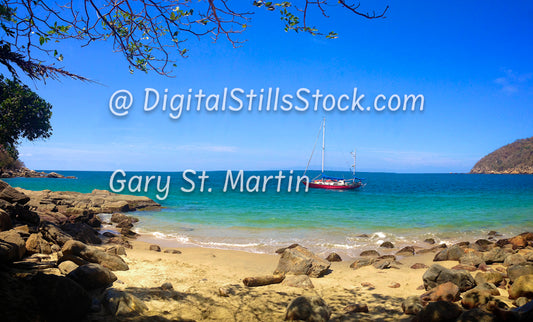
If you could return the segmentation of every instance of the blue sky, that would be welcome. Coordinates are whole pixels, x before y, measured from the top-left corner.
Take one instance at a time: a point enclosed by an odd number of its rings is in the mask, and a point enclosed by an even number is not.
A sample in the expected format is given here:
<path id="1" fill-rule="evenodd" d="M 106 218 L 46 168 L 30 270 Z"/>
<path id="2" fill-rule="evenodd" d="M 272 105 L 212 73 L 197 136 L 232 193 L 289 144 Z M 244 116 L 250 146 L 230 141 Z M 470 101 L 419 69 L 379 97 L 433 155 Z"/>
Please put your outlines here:
<path id="1" fill-rule="evenodd" d="M 59 47 L 65 58 L 62 67 L 97 81 L 102 85 L 68 80 L 29 83 L 32 88 L 53 105 L 53 136 L 46 140 L 23 142 L 20 146 L 21 158 L 29 168 L 65 170 L 136 170 L 161 171 L 247 169 L 303 169 L 307 163 L 322 117 L 327 117 L 327 145 L 326 168 L 348 170 L 350 160 L 349 150 L 358 149 L 358 171 L 413 172 L 466 172 L 483 156 L 501 146 L 533 134 L 533 2 L 450 2 L 410 1 L 405 3 L 372 1 L 378 9 L 387 2 L 391 7 L 386 19 L 366 20 L 334 8 L 329 19 L 317 18 L 317 25 L 338 32 L 340 39 L 328 40 L 312 36 L 284 32 L 276 14 L 261 13 L 254 16 L 249 28 L 241 37 L 248 42 L 236 49 L 222 39 L 215 43 L 206 38 L 199 41 L 191 38 L 188 44 L 191 55 L 186 59 L 178 58 L 173 78 L 139 72 L 130 75 L 126 62 L 120 54 L 113 53 L 110 43 L 100 42 L 84 48 L 74 42 L 61 43 Z M 173 120 L 160 109 L 148 113 L 141 110 L 146 87 L 158 89 L 162 93 L 166 87 L 171 94 L 186 94 L 189 89 L 221 94 L 223 89 L 240 87 L 245 90 L 278 87 L 286 94 L 303 87 L 337 95 L 352 91 L 354 87 L 371 99 L 381 93 L 385 95 L 423 94 L 425 99 L 423 112 L 304 112 L 184 112 L 179 120 Z M 127 89 L 134 95 L 134 102 L 127 117 L 119 118 L 109 113 L 108 102 L 112 94 L 119 89 Z M 320 158 L 314 157 L 312 168 L 320 168 Z"/>

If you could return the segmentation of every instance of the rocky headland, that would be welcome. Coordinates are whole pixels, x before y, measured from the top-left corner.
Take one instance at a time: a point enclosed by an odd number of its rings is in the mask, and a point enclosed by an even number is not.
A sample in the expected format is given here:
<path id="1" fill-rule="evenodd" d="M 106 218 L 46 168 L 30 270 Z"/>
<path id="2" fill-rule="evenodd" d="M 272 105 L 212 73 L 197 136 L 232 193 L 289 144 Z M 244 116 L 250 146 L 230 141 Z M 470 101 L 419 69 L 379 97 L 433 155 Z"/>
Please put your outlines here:
<path id="1" fill-rule="evenodd" d="M 502 147 L 487 155 L 477 162 L 470 172 L 471 173 L 484 174 L 533 174 L 533 137 L 525 139 L 521 139 Z"/>
<path id="2" fill-rule="evenodd" d="M 176 248 L 135 240 L 136 234 L 131 230 L 138 219 L 123 213 L 128 211 L 159 208 L 158 204 L 145 197 L 125 196 L 97 190 L 89 194 L 15 189 L 0 180 L 0 320 L 75 321 L 278 321 L 282 320 L 327 321 L 532 321 L 533 314 L 533 233 L 524 233 L 507 239 L 493 231 L 484 239 L 452 245 L 437 244 L 432 239 L 424 240 L 426 247 L 409 246 L 398 248 L 391 242 L 385 242 L 378 249 L 362 251 L 358 258 L 344 259 L 334 252 L 323 259 L 297 243 L 278 250 L 273 254 L 259 254 L 203 248 Z M 114 213 L 109 219 L 115 228 L 114 232 L 103 230 L 99 213 Z"/>
<path id="3" fill-rule="evenodd" d="M 77 177 L 71 176 L 65 176 L 55 172 L 45 173 L 47 172 L 40 172 L 33 170 L 31 170 L 25 167 L 20 167 L 15 169 L 0 169 L 0 178 L 6 179 L 7 178 L 15 178 L 19 177 L 32 178 L 49 178 L 70 179 L 74 179 Z"/>

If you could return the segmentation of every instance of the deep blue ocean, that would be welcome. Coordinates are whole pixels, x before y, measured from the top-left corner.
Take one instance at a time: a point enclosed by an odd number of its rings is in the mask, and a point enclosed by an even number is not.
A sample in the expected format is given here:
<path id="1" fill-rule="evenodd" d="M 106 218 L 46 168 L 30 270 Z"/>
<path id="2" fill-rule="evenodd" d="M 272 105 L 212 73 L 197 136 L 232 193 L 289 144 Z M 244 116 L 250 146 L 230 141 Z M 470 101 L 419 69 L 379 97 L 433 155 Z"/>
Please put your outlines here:
<path id="1" fill-rule="evenodd" d="M 314 189 L 295 191 L 297 177 L 303 171 L 294 171 L 290 193 L 286 177 L 281 183 L 280 192 L 277 192 L 277 181 L 273 179 L 268 182 L 265 192 L 246 192 L 246 179 L 252 176 L 278 175 L 278 171 L 251 171 L 244 174 L 245 191 L 222 191 L 227 175 L 226 171 L 206 172 L 204 192 L 200 192 L 200 180 L 196 179 L 196 189 L 192 192 L 182 192 L 181 188 L 191 188 L 190 184 L 182 178 L 182 172 L 126 172 L 126 179 L 137 176 L 162 176 L 162 187 L 171 176 L 168 197 L 159 201 L 156 196 L 165 194 L 157 191 L 155 179 L 150 182 L 148 191 L 131 193 L 126 189 L 121 193 L 146 195 L 166 207 L 160 211 L 146 211 L 134 213 L 141 221 L 136 227 L 139 232 L 167 241 L 174 241 L 183 245 L 238 249 L 256 252 L 269 252 L 278 247 L 297 242 L 321 253 L 335 251 L 347 255 L 355 255 L 365 248 L 374 247 L 386 240 L 402 245 L 420 244 L 423 239 L 431 237 L 438 241 L 451 242 L 486 237 L 489 230 L 495 230 L 506 236 L 533 230 L 533 175 L 420 174 L 358 173 L 359 177 L 365 178 L 365 186 L 355 191 L 334 191 Z M 94 189 L 110 189 L 111 172 L 56 171 L 62 174 L 76 176 L 77 179 L 16 178 L 4 180 L 12 185 L 33 190 L 42 189 L 90 192 Z M 333 175 L 349 176 L 349 173 L 332 172 Z M 286 169 L 283 173 L 287 178 L 291 174 Z M 319 172 L 311 172 L 311 178 Z M 131 187 L 136 187 L 136 178 Z M 264 185 L 261 179 L 260 191 Z M 370 237 L 360 237 L 363 233 Z"/>

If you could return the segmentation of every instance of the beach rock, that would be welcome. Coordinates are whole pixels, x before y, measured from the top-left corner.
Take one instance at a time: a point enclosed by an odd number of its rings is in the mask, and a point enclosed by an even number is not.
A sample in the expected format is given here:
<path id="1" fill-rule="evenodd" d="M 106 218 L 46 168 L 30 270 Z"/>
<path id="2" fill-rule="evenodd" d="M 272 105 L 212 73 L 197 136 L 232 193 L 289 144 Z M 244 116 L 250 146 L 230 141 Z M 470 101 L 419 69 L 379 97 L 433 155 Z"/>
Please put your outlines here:
<path id="1" fill-rule="evenodd" d="M 172 290 L 174 289 L 172 284 L 170 282 L 166 282 L 162 284 L 161 287 L 162 290 Z"/>
<path id="2" fill-rule="evenodd" d="M 64 256 L 78 257 L 88 262 L 100 264 L 100 265 L 113 271 L 122 270 L 128 270 L 129 268 L 122 258 L 116 255 L 109 254 L 94 247 L 88 246 L 78 241 L 74 240 L 70 240 L 63 246 L 62 251 Z"/>
<path id="3" fill-rule="evenodd" d="M 122 236 L 119 236 L 111 238 L 108 241 L 109 244 L 116 244 L 124 247 L 130 249 L 134 248 L 133 247 L 127 239 L 126 237 Z"/>
<path id="4" fill-rule="evenodd" d="M 520 307 L 525 305 L 529 303 L 530 301 L 531 300 L 526 297 L 520 297 L 513 301 L 513 303 L 516 307 Z"/>
<path id="5" fill-rule="evenodd" d="M 91 304 L 91 299 L 81 285 L 66 277 L 40 273 L 36 273 L 28 282 L 31 286 L 33 295 L 35 299 L 43 317 L 42 321 L 81 321 L 88 312 Z"/>
<path id="6" fill-rule="evenodd" d="M 362 304 L 358 303 L 353 303 L 348 305 L 343 308 L 343 312 L 346 314 L 357 313 L 367 313 L 369 312 L 368 305 L 363 303 Z"/>
<path id="7" fill-rule="evenodd" d="M 40 226 L 39 230 L 42 234 L 43 238 L 51 242 L 60 246 L 63 246 L 65 243 L 73 238 L 72 236 L 66 233 L 55 224 L 48 222 L 42 222 Z"/>
<path id="8" fill-rule="evenodd" d="M 525 253 L 524 258 L 527 260 L 525 261 L 532 262 L 533 262 L 533 252 L 530 252 L 526 254 Z"/>
<path id="9" fill-rule="evenodd" d="M 465 251 L 461 247 L 457 245 L 454 245 L 449 248 L 444 249 L 437 253 L 434 258 L 433 261 L 459 260 L 464 254 L 465 256 Z"/>
<path id="10" fill-rule="evenodd" d="M 425 269 L 429 267 L 429 266 L 426 265 L 422 263 L 416 263 L 409 267 L 412 269 Z"/>
<path id="11" fill-rule="evenodd" d="M 509 289 L 509 299 L 516 299 L 520 297 L 525 297 L 533 300 L 533 274 L 528 275 L 524 275 L 517 278 L 514 282 Z"/>
<path id="12" fill-rule="evenodd" d="M 392 282 L 387 286 L 390 288 L 397 288 L 401 287 L 401 284 L 396 282 Z"/>
<path id="13" fill-rule="evenodd" d="M 159 245 L 158 245 L 153 244 L 149 246 L 149 250 L 159 252 L 161 252 L 161 249 Z"/>
<path id="14" fill-rule="evenodd" d="M 120 234 L 125 237 L 131 238 L 135 238 L 139 235 L 130 229 L 128 228 L 123 228 L 120 230 Z"/>
<path id="15" fill-rule="evenodd" d="M 310 289 L 314 288 L 314 286 L 312 282 L 309 277 L 310 276 L 304 275 L 295 275 L 293 276 L 289 276 L 285 277 L 285 278 L 281 284 L 287 286 L 296 287 L 306 289 Z"/>
<path id="16" fill-rule="evenodd" d="M 397 252 L 396 255 L 401 256 L 413 256 L 415 253 L 415 251 L 413 247 L 411 246 L 406 246 Z"/>
<path id="17" fill-rule="evenodd" d="M 446 282 L 451 282 L 458 286 L 460 291 L 463 292 L 473 288 L 476 286 L 476 283 L 472 276 L 466 271 L 448 269 L 438 264 L 434 264 L 425 272 L 423 276 L 424 286 L 426 290 L 428 290 Z"/>
<path id="18" fill-rule="evenodd" d="M 26 195 L 18 191 L 5 182 L 1 180 L 0 181 L 0 199 L 7 201 L 8 203 L 12 203 L 25 204 L 31 199 Z"/>
<path id="19" fill-rule="evenodd" d="M 484 239 L 479 239 L 474 243 L 473 248 L 481 252 L 485 252 L 490 250 L 494 244 L 494 243 L 488 240 Z"/>
<path id="20" fill-rule="evenodd" d="M 486 292 L 493 296 L 499 296 L 500 294 L 500 292 L 496 286 L 492 283 L 480 283 L 482 284 L 478 284 L 473 290 L 477 290 L 481 292 Z"/>
<path id="21" fill-rule="evenodd" d="M 286 311 L 285 320 L 294 321 L 298 321 L 298 320 L 319 322 L 324 321 L 324 322 L 328 321 L 331 315 L 331 311 L 323 299 L 317 296 L 300 296 L 292 301 L 288 306 Z"/>
<path id="22" fill-rule="evenodd" d="M 312 277 L 321 277 L 327 272 L 331 264 L 327 261 L 317 256 L 302 246 L 295 246 L 297 247 L 287 249 L 282 253 L 275 271 L 274 274 L 282 274 L 305 275 Z"/>
<path id="23" fill-rule="evenodd" d="M 499 263 L 503 263 L 505 259 L 509 254 L 508 252 L 501 248 L 494 248 L 489 251 L 483 253 L 482 257 L 483 261 L 487 264 Z"/>
<path id="24" fill-rule="evenodd" d="M 455 270 L 464 270 L 472 272 L 476 271 L 478 269 L 475 266 L 459 264 L 459 265 L 454 266 L 450 269 Z"/>
<path id="25" fill-rule="evenodd" d="M 431 238 L 428 238 L 423 241 L 426 243 L 432 245 L 436 243 L 435 239 Z"/>
<path id="26" fill-rule="evenodd" d="M 78 265 L 71 261 L 64 261 L 59 264 L 58 267 L 60 271 L 63 275 L 67 275 L 79 267 Z"/>
<path id="27" fill-rule="evenodd" d="M 117 224 L 116 225 L 117 228 L 126 228 L 130 229 L 133 228 L 134 224 L 127 220 L 123 220 L 125 221 L 122 221 Z"/>
<path id="28" fill-rule="evenodd" d="M 381 255 L 375 250 L 367 250 L 360 253 L 360 257 L 378 257 Z"/>
<path id="29" fill-rule="evenodd" d="M 507 268 L 507 274 L 511 282 L 513 282 L 520 277 L 520 276 L 533 274 L 533 263 L 521 263 L 523 264 L 519 264 L 511 266 Z"/>
<path id="30" fill-rule="evenodd" d="M 330 262 L 341 262 L 342 260 L 342 258 L 336 253 L 331 253 L 327 256 L 326 260 Z"/>
<path id="31" fill-rule="evenodd" d="M 460 292 L 458 286 L 451 282 L 447 282 L 442 284 L 441 284 L 432 289 L 420 296 L 421 300 L 425 302 L 433 301 L 443 301 L 454 302 L 459 299 Z"/>
<path id="32" fill-rule="evenodd" d="M 372 290 L 375 289 L 375 285 L 369 282 L 362 282 L 360 283 L 362 287 L 366 287 L 368 290 Z"/>
<path id="33" fill-rule="evenodd" d="M 422 302 L 418 296 L 410 296 L 404 300 L 401 305 L 402 310 L 404 314 L 411 315 L 415 315 L 419 313 L 422 309 L 423 307 Z"/>
<path id="34" fill-rule="evenodd" d="M 388 269 L 392 267 L 392 265 L 393 261 L 388 259 L 378 259 L 380 260 L 375 260 L 372 265 L 377 269 Z"/>
<path id="35" fill-rule="evenodd" d="M 148 307 L 138 298 L 130 293 L 110 288 L 104 294 L 104 305 L 111 314 L 117 317 L 131 317 L 136 316 L 142 314 L 148 310 Z"/>
<path id="36" fill-rule="evenodd" d="M 478 272 L 475 277 L 476 284 L 491 283 L 495 285 L 498 285 L 503 281 L 504 277 L 502 273 L 497 271 L 489 271 L 487 272 Z"/>
<path id="37" fill-rule="evenodd" d="M 509 244 L 510 244 L 508 239 L 500 239 L 495 242 L 495 247 L 499 247 L 501 248 Z"/>
<path id="38" fill-rule="evenodd" d="M 489 234 L 488 232 L 487 236 L 491 236 L 496 237 L 502 236 L 501 234 L 496 231 L 492 230 L 493 231 L 489 231 Z"/>
<path id="39" fill-rule="evenodd" d="M 10 216 L 7 212 L 2 209 L 0 209 L 0 232 L 10 230 L 12 227 L 12 221 Z"/>
<path id="40" fill-rule="evenodd" d="M 375 260 L 374 258 L 358 258 L 360 259 L 356 259 L 350 266 L 350 268 L 355 269 L 357 269 L 361 267 L 368 266 L 373 264 Z"/>
<path id="41" fill-rule="evenodd" d="M 52 252 L 51 246 L 48 243 L 48 242 L 43 239 L 41 233 L 36 233 L 30 235 L 25 244 L 26 249 L 29 254 L 38 253 L 47 254 L 51 254 Z"/>
<path id="42" fill-rule="evenodd" d="M 503 263 L 504 266 L 510 266 L 523 263 L 526 263 L 526 259 L 520 254 L 516 253 L 517 254 L 511 254 L 506 257 Z"/>
<path id="43" fill-rule="evenodd" d="M 80 266 L 68 274 L 67 277 L 72 279 L 82 286 L 87 290 L 91 290 L 95 289 L 106 288 L 112 285 L 117 279 L 116 275 L 114 274 L 108 269 L 98 264 L 91 263 L 91 264 L 84 265 Z"/>
<path id="44" fill-rule="evenodd" d="M 116 246 L 112 246 L 106 249 L 106 252 L 110 254 L 116 255 L 120 255 L 125 256 L 127 255 L 125 249 L 125 247 L 117 245 Z"/>
<path id="45" fill-rule="evenodd" d="M 180 254 L 182 253 L 181 251 L 177 249 L 172 248 L 170 249 L 166 249 L 165 248 L 164 253 L 176 254 Z"/>
<path id="46" fill-rule="evenodd" d="M 117 235 L 111 232 L 104 232 L 102 235 L 105 237 L 110 238 L 117 237 Z"/>
<path id="47" fill-rule="evenodd" d="M 290 246 L 277 249 L 274 253 L 281 254 L 287 249 L 291 249 L 301 245 L 297 244 L 296 242 L 295 244 L 291 244 Z"/>
<path id="48" fill-rule="evenodd" d="M 0 232 L 0 263 L 6 263 L 21 260 L 26 251 L 24 239 L 21 237 L 19 233 L 14 230 L 10 230 L 8 231 Z"/>
<path id="49" fill-rule="evenodd" d="M 87 244 L 101 244 L 102 242 L 98 236 L 98 232 L 92 227 L 84 223 L 76 222 L 78 223 L 69 223 L 61 226 L 62 230 L 77 240 Z"/>
<path id="50" fill-rule="evenodd" d="M 457 322 L 495 322 L 499 321 L 494 315 L 481 309 L 477 308 L 471 310 L 469 310 L 462 313 L 457 320 Z"/>
<path id="51" fill-rule="evenodd" d="M 473 252 L 469 252 L 459 258 L 459 263 L 465 265 L 475 266 L 476 267 L 481 264 L 484 263 L 483 259 L 477 254 Z"/>
<path id="52" fill-rule="evenodd" d="M 524 236 L 519 235 L 508 239 L 508 241 L 511 245 L 512 243 L 513 249 L 518 249 L 525 248 L 528 244 L 527 240 L 524 237 Z"/>
<path id="53" fill-rule="evenodd" d="M 419 312 L 416 316 L 416 320 L 420 322 L 450 322 L 455 321 L 463 312 L 461 308 L 457 305 L 453 303 L 445 301 L 438 301 L 436 302 L 431 302 Z"/>
<path id="54" fill-rule="evenodd" d="M 387 242 L 383 242 L 380 246 L 382 248 L 386 248 L 390 249 L 394 248 L 394 244 L 392 242 L 386 241 Z"/>
<path id="55" fill-rule="evenodd" d="M 464 308 L 468 309 L 472 309 L 486 304 L 490 301 L 494 299 L 493 298 L 488 292 L 477 290 L 474 289 L 462 294 L 462 298 L 461 303 Z"/>

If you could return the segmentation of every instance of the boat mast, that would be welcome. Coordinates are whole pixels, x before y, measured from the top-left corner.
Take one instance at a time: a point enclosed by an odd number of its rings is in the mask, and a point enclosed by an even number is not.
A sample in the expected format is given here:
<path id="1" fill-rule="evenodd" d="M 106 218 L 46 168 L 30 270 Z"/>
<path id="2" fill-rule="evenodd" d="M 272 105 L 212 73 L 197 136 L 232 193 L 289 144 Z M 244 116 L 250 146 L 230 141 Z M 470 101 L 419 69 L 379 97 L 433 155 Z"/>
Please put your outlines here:
<path id="1" fill-rule="evenodd" d="M 353 152 L 350 153 L 353 155 L 353 174 L 355 177 L 356 167 L 356 150 L 355 148 Z"/>
<path id="2" fill-rule="evenodd" d="M 324 163 L 325 145 L 325 116 L 323 119 L 323 134 L 322 151 L 322 173 L 324 173 Z"/>

